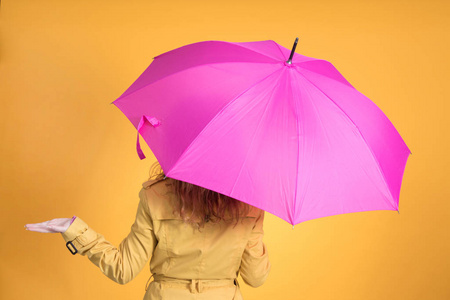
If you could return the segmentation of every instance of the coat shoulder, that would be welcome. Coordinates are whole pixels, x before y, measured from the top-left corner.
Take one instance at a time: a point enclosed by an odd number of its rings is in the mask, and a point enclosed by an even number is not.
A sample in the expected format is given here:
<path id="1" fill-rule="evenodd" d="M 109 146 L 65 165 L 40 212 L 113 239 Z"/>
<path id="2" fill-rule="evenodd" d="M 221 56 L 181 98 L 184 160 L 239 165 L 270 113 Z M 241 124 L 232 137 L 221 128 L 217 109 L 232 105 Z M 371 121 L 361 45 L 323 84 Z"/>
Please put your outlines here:
<path id="1" fill-rule="evenodd" d="M 174 206 L 176 199 L 174 193 L 170 190 L 168 181 L 164 179 L 160 180 L 151 180 L 147 181 L 142 184 L 148 205 L 152 218 L 157 220 L 179 218 L 174 213 Z"/>

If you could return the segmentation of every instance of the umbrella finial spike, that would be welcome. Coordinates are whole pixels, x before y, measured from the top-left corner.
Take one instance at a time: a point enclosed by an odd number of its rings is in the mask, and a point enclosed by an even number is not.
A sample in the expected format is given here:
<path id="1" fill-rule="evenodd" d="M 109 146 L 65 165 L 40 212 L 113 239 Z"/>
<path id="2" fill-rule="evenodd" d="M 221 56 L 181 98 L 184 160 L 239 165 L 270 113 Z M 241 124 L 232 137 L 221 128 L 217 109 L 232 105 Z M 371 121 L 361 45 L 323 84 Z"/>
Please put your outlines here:
<path id="1" fill-rule="evenodd" d="M 286 64 L 292 64 L 292 59 L 297 45 L 299 38 L 297 37 L 292 48 L 289 59 L 286 62 Z"/>

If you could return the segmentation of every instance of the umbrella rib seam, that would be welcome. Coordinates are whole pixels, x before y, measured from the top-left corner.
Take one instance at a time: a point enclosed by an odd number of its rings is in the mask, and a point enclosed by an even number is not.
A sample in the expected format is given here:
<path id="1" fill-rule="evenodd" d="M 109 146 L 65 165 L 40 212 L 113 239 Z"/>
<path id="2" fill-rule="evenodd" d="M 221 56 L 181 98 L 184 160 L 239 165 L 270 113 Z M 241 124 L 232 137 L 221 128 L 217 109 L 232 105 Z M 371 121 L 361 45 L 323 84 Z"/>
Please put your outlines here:
<path id="1" fill-rule="evenodd" d="M 300 145 L 301 144 L 297 143 L 298 147 L 297 154 L 297 159 L 296 166 L 297 170 L 296 172 L 295 191 L 293 205 L 293 216 L 291 216 L 291 220 L 293 227 L 296 220 L 295 221 L 296 211 L 296 202 L 298 189 L 298 185 L 300 157 Z M 297 137 L 299 137 L 299 117 L 298 119 L 299 112 L 298 101 L 297 103 L 298 97 L 297 99 L 293 99 L 295 107 L 296 117 L 296 127 Z M 291 93 L 293 96 L 293 98 L 297 98 L 294 96 L 296 95 L 293 90 L 293 86 L 291 80 L 289 83 L 290 85 Z M 300 213 L 301 213 L 304 199 L 301 199 L 300 209 Z"/>
<path id="2" fill-rule="evenodd" d="M 278 48 L 280 52 L 283 57 L 284 60 L 286 60 L 286 58 L 279 45 L 279 44 L 274 41 L 272 41 L 274 44 L 275 42 L 275 44 Z"/>
<path id="3" fill-rule="evenodd" d="M 152 82 L 141 87 L 130 93 L 125 95 L 126 91 L 118 98 L 114 101 L 109 104 L 112 104 L 130 96 L 139 91 L 147 87 L 167 78 L 185 71 L 200 67 L 204 67 L 206 65 L 216 65 L 230 63 L 242 63 L 249 64 L 247 63 L 264 64 L 277 64 L 281 63 L 277 61 L 275 62 L 270 63 L 260 62 L 255 62 L 235 61 L 223 61 L 225 62 L 206 63 L 193 66 L 186 68 L 174 73 L 169 74 Z"/>
<path id="4" fill-rule="evenodd" d="M 391 197 L 390 201 L 393 206 L 395 207 L 395 199 L 392 194 L 390 187 L 387 181 L 384 173 L 381 167 L 377 158 L 374 154 L 371 148 L 368 144 L 366 140 L 358 127 L 345 111 L 323 91 L 309 79 L 303 74 L 298 70 L 295 70 L 319 91 L 329 99 L 341 111 L 345 114 L 345 115 L 355 127 L 357 129 L 363 140 L 365 145 L 366 145 L 375 161 L 379 171 L 388 190 Z M 393 201 L 394 203 L 391 202 Z"/>

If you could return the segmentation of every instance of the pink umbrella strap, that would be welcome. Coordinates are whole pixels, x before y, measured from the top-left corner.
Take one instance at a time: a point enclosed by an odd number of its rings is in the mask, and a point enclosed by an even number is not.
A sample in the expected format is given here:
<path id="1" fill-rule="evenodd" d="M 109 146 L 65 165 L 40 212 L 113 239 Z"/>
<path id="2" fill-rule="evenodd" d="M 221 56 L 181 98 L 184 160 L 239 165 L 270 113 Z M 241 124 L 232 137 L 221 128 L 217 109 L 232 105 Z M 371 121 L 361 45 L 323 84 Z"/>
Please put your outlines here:
<path id="1" fill-rule="evenodd" d="M 146 158 L 141 148 L 139 140 L 139 135 L 142 134 L 142 131 L 141 131 L 145 123 L 145 119 L 146 120 L 154 127 L 158 127 L 160 125 L 160 121 L 154 117 L 143 115 L 140 120 L 137 130 L 137 141 L 136 148 L 139 156 L 141 160 Z"/>

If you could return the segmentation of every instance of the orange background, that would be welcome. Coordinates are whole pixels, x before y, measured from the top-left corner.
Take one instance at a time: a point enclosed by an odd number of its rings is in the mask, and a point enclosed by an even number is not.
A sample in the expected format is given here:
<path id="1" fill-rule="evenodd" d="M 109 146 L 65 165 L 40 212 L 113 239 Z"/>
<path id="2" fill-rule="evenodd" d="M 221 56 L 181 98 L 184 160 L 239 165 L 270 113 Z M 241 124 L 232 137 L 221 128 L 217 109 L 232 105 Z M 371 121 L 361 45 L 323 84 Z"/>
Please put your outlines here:
<path id="1" fill-rule="evenodd" d="M 265 239 L 273 266 L 268 280 L 262 287 L 254 289 L 241 284 L 245 299 L 450 299 L 449 272 L 450 268 L 449 134 L 449 1 L 222 1 L 122 1 L 4 0 L 1 4 L 1 62 L 0 66 L 1 134 L 0 194 L 1 204 L 1 274 L 0 299 L 142 299 L 149 274 L 148 266 L 129 284 L 121 286 L 108 279 L 85 257 L 70 255 L 60 234 L 46 234 L 26 231 L 23 225 L 61 217 L 78 216 L 116 245 L 127 235 L 134 220 L 141 183 L 147 179 L 149 167 L 154 160 L 147 146 L 142 147 L 148 158 L 140 161 L 135 150 L 136 130 L 112 103 L 142 73 L 156 55 L 189 43 L 207 40 L 239 42 L 272 39 L 290 49 L 296 36 L 300 38 L 297 53 L 331 61 L 352 84 L 380 107 L 398 130 L 413 153 L 406 166 L 400 198 L 400 212 L 380 211 L 340 215 L 308 221 L 291 228 L 289 224 L 270 214 L 266 214 Z"/>

